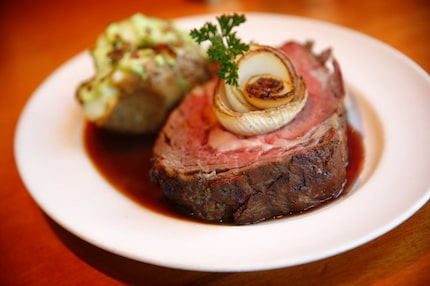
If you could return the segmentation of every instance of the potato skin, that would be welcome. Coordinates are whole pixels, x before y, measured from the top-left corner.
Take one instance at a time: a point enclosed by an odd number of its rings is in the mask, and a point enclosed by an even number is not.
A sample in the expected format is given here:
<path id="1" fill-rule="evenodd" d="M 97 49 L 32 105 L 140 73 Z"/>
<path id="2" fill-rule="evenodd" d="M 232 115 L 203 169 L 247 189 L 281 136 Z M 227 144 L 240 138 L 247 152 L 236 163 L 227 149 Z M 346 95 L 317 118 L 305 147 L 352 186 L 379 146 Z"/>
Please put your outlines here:
<path id="1" fill-rule="evenodd" d="M 98 39 L 96 44 L 91 50 L 91 55 L 93 59 L 96 71 L 95 75 L 78 87 L 76 96 L 83 109 L 86 118 L 97 125 L 117 132 L 142 134 L 156 132 L 161 128 L 170 112 L 183 98 L 192 87 L 203 83 L 212 77 L 213 68 L 206 55 L 196 43 L 187 34 L 173 26 L 172 22 L 156 18 L 150 18 L 140 14 L 136 14 L 129 18 L 119 22 L 110 24 L 105 31 Z"/>

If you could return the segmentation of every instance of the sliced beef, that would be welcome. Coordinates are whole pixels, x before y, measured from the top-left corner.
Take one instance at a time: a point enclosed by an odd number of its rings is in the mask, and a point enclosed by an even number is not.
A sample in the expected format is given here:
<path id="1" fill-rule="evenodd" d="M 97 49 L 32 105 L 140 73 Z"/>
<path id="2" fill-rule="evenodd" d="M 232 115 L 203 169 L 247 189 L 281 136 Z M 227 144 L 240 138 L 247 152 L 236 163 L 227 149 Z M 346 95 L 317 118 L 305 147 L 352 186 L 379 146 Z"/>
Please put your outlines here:
<path id="1" fill-rule="evenodd" d="M 346 113 L 343 105 L 344 91 L 340 68 L 328 50 L 319 55 L 313 55 L 310 44 L 302 45 L 295 42 L 288 42 L 280 48 L 289 56 L 304 79 L 308 89 L 308 100 L 306 105 L 293 122 L 278 130 L 269 134 L 247 137 L 237 136 L 225 130 L 217 121 L 212 109 L 213 91 L 216 79 L 193 90 L 171 115 L 156 141 L 153 151 L 153 164 L 150 174 L 151 178 L 164 192 L 168 199 L 198 219 L 211 222 L 231 222 L 237 224 L 255 223 L 269 218 L 306 210 L 338 196 L 342 192 L 346 179 L 347 152 Z M 334 65 L 330 71 L 325 65 L 329 59 Z"/>

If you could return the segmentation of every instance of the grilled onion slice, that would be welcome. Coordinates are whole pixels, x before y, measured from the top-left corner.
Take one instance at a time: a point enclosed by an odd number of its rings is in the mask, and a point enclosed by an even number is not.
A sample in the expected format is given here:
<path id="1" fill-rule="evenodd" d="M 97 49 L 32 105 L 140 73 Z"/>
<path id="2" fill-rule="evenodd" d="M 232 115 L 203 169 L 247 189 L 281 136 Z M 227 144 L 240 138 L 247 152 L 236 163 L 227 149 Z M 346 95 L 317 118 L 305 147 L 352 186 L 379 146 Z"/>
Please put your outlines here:
<path id="1" fill-rule="evenodd" d="M 238 69 L 238 86 L 231 86 L 220 80 L 217 85 L 214 98 L 214 108 L 215 114 L 220 123 L 228 130 L 238 135 L 250 136 L 268 133 L 276 130 L 286 125 L 303 109 L 307 99 L 307 93 L 304 81 L 298 74 L 294 66 L 289 59 L 282 51 L 269 46 L 251 45 L 250 50 L 237 59 Z"/>

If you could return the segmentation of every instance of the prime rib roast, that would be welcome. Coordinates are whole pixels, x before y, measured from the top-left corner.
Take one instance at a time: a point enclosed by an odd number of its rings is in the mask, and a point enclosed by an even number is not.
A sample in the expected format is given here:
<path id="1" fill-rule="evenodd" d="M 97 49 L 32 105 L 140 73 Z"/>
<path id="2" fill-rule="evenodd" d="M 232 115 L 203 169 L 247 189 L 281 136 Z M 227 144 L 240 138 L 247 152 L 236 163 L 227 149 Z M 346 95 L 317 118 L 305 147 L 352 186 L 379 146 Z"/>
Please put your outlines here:
<path id="1" fill-rule="evenodd" d="M 150 177 L 163 191 L 166 197 L 181 209 L 197 219 L 208 222 L 223 222 L 237 224 L 248 224 L 309 209 L 338 196 L 345 186 L 348 157 L 346 112 L 344 108 L 344 88 L 340 69 L 329 48 L 319 54 L 315 54 L 310 43 L 287 42 L 280 47 L 290 58 L 305 81 L 308 91 L 308 100 L 305 107 L 293 121 L 282 128 L 269 134 L 246 137 L 237 136 L 225 130 L 218 122 L 212 110 L 212 104 L 215 79 L 193 90 L 170 116 L 155 142 Z"/>

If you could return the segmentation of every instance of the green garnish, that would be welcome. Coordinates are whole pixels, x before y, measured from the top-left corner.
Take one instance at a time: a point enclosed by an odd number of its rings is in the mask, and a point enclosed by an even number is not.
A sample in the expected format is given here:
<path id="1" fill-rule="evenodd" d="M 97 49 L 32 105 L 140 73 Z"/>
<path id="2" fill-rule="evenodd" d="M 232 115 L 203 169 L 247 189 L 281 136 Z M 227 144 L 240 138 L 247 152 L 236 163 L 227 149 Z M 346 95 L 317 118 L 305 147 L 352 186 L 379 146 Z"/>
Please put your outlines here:
<path id="1" fill-rule="evenodd" d="M 232 14 L 234 15 L 222 15 L 216 18 L 218 22 L 220 31 L 217 26 L 211 23 L 206 23 L 199 30 L 195 29 L 191 30 L 190 35 L 199 44 L 205 41 L 210 41 L 211 44 L 206 52 L 212 61 L 219 63 L 219 67 L 217 72 L 219 78 L 224 79 L 226 83 L 234 86 L 238 86 L 238 66 L 234 59 L 249 49 L 249 45 L 244 43 L 236 36 L 236 32 L 232 32 L 233 28 L 238 26 L 246 21 L 245 15 Z"/>

